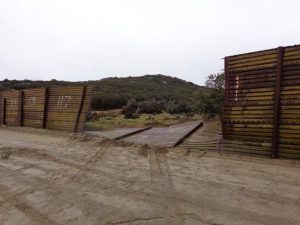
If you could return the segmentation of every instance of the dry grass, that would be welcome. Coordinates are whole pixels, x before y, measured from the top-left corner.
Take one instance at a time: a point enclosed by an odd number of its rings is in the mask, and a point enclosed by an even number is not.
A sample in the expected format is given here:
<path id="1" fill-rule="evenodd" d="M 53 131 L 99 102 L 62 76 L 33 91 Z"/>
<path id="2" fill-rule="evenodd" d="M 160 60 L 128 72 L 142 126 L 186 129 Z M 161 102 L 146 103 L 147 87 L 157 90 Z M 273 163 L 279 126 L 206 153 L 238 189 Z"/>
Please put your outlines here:
<path id="1" fill-rule="evenodd" d="M 186 114 L 173 115 L 166 113 L 156 114 L 158 115 L 146 114 L 142 114 L 139 118 L 133 119 L 125 119 L 123 115 L 119 114 L 120 115 L 113 115 L 115 114 L 102 116 L 98 120 L 87 122 L 86 127 L 87 130 L 112 130 L 117 128 L 128 127 L 138 127 L 136 128 L 151 126 L 157 126 L 155 127 L 164 126 L 168 126 L 185 122 L 195 120 L 201 120 L 203 116 L 196 114 L 191 116 Z"/>

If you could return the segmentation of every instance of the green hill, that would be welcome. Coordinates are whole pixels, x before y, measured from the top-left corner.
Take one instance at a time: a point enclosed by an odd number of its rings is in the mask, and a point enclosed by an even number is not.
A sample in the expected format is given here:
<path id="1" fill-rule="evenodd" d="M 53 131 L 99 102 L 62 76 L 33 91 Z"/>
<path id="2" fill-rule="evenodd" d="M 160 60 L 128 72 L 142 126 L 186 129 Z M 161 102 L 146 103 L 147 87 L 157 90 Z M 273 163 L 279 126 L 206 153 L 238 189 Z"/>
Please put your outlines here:
<path id="1" fill-rule="evenodd" d="M 191 102 L 196 92 L 208 92 L 210 89 L 173 77 L 161 75 L 146 75 L 141 77 L 111 78 L 106 78 L 99 81 L 99 85 L 96 86 L 96 89 L 93 104 L 93 108 L 104 109 L 108 109 L 119 108 L 127 103 L 127 100 L 134 99 L 138 102 L 154 100 L 158 100 L 171 101 L 169 100 Z M 103 102 L 100 104 L 98 103 Z"/>
<path id="2" fill-rule="evenodd" d="M 211 89 L 188 82 L 178 78 L 161 75 L 144 75 L 146 76 L 121 78 L 115 77 L 105 78 L 97 81 L 75 82 L 60 81 L 54 80 L 49 81 L 13 80 L 6 80 L 0 81 L 0 90 L 11 89 L 20 89 L 36 87 L 49 87 L 56 86 L 79 85 L 92 85 L 95 87 L 94 95 L 92 101 L 92 108 L 95 110 L 103 110 L 120 108 L 127 104 L 128 100 L 134 99 L 138 102 L 149 101 L 166 101 L 183 102 L 189 104 L 193 104 L 195 101 L 195 96 L 204 93 L 210 93 Z"/>

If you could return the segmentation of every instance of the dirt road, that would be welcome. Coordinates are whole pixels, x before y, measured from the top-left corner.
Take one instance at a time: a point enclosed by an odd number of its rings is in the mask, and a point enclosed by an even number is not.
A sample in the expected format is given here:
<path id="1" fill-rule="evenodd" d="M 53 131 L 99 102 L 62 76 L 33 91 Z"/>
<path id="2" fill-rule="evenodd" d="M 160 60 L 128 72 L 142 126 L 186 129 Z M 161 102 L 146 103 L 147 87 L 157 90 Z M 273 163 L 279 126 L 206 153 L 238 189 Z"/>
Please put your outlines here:
<path id="1" fill-rule="evenodd" d="M 191 152 L 187 155 L 179 149 L 174 149 L 167 152 L 163 149 L 149 149 L 137 146 L 129 146 L 97 140 L 89 140 L 85 137 L 76 137 L 64 134 L 34 131 L 29 129 L 16 129 L 0 128 L 0 225 L 68 225 L 72 224 L 81 225 L 114 225 L 120 224 L 129 225 L 229 225 L 300 225 L 300 162 L 296 161 L 267 159 L 233 155 L 227 155 L 210 152 Z"/>

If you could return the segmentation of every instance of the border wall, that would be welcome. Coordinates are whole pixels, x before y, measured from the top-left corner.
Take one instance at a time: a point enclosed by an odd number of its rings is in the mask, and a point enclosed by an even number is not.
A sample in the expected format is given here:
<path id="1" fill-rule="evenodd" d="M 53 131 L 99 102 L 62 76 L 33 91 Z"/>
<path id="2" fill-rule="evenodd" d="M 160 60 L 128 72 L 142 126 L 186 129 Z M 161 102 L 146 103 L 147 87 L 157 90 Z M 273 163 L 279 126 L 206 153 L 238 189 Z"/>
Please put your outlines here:
<path id="1" fill-rule="evenodd" d="M 86 119 L 86 115 L 89 109 L 92 92 L 92 88 L 87 86 L 79 87 L 73 87 L 70 86 L 66 87 L 36 88 L 33 89 L 17 90 L 0 91 L 0 124 L 10 126 L 19 126 L 52 129 L 73 132 L 81 131 L 83 129 Z"/>
<path id="2" fill-rule="evenodd" d="M 223 146 L 224 150 L 230 151 L 269 156 L 273 158 L 282 157 L 300 159 L 300 45 L 295 46 L 281 47 L 273 49 L 225 57 L 225 90 L 223 119 L 222 117 Z"/>

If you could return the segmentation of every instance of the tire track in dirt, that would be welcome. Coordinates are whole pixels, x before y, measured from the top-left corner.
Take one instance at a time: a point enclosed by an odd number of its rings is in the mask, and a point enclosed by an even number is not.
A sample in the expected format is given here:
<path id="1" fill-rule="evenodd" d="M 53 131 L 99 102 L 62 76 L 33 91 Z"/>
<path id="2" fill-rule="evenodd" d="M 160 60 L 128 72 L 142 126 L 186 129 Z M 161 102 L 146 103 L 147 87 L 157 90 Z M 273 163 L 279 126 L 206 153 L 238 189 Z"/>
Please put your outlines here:
<path id="1" fill-rule="evenodd" d="M 108 148 L 103 148 L 99 151 L 90 159 L 86 162 L 84 163 L 80 163 L 63 158 L 57 158 L 59 157 L 53 155 L 46 152 L 45 151 L 41 152 L 40 149 L 14 148 L 13 154 L 27 158 L 36 159 L 40 159 L 51 162 L 55 162 L 60 164 L 66 166 L 82 171 L 89 172 L 98 175 L 102 175 L 108 177 L 114 176 L 115 177 L 119 180 L 125 182 L 134 182 L 135 180 L 136 179 L 125 178 L 122 176 L 118 175 L 114 173 L 110 173 L 106 171 L 101 170 L 89 165 L 96 161 L 98 156 L 108 150 L 106 149 Z"/>
<path id="2" fill-rule="evenodd" d="M 88 166 L 93 162 L 98 161 L 97 157 L 105 152 L 103 151 L 99 151 L 90 159 L 83 165 L 76 164 L 67 162 L 63 160 L 58 159 L 49 155 L 45 155 L 45 153 L 39 155 L 38 151 L 30 149 L 36 155 L 28 154 L 30 151 L 25 154 L 21 154 L 27 149 L 22 149 L 22 151 L 17 154 L 18 156 L 23 155 L 31 158 L 35 158 L 46 159 L 50 162 L 62 163 L 64 165 L 70 166 L 78 171 L 72 174 L 68 179 L 68 180 L 58 185 L 52 183 L 51 187 L 47 184 L 47 180 L 39 177 L 30 178 L 30 179 L 26 178 L 21 174 L 13 171 L 9 171 L 11 177 L 15 177 L 19 181 L 21 180 L 29 184 L 35 184 L 34 186 L 39 187 L 34 190 L 43 190 L 51 188 L 50 194 L 54 191 L 53 196 L 55 192 L 55 197 L 58 198 L 61 196 L 65 197 L 66 194 L 61 190 L 67 189 L 71 192 L 74 192 L 68 188 L 71 185 L 77 186 L 75 185 L 79 183 L 83 184 L 82 179 L 84 179 L 87 172 L 95 172 L 95 170 L 91 170 Z M 135 199 L 141 201 L 149 202 L 152 197 L 150 196 L 145 198 L 145 195 L 141 198 L 134 192 L 127 192 L 121 188 L 115 188 L 115 186 L 112 182 L 110 190 L 105 193 L 111 194 L 112 190 L 120 192 L 119 196 L 124 198 L 129 197 L 129 199 Z M 81 186 L 82 190 L 88 191 L 90 186 L 85 185 Z M 106 177 L 112 178 L 113 174 L 106 174 L 105 173 Z M 100 188 L 102 186 L 98 183 L 93 186 Z M 22 172 L 20 168 L 18 172 Z M 131 215 L 127 213 L 127 217 Z M 120 211 L 119 213 L 121 216 L 122 214 Z M 130 217 L 135 218 L 133 215 Z M 107 150 L 107 147 L 103 150 Z M 100 172 L 97 169 L 96 172 Z M 75 197 L 73 193 L 72 197 Z M 102 155 L 100 158 L 103 159 Z M 127 178 L 125 181 L 128 182 Z M 98 175 L 100 173 L 95 173 Z M 92 206 L 91 208 L 96 208 Z M 113 211 L 118 211 L 117 209 Z M 7 169 L 6 167 L 3 168 Z"/>
<path id="3" fill-rule="evenodd" d="M 104 156 L 99 156 L 106 152 L 108 148 L 101 148 L 84 164 L 79 164 L 59 159 L 51 155 L 44 153 L 40 154 L 38 150 L 26 149 L 21 150 L 18 155 L 26 156 L 30 158 L 45 159 L 50 162 L 55 162 L 73 168 L 77 170 L 77 172 L 72 172 L 66 181 L 59 184 L 51 184 L 50 187 L 47 183 L 47 179 L 43 179 L 39 177 L 35 177 L 30 179 L 26 178 L 21 174 L 9 170 L 5 167 L 3 167 L 9 171 L 5 171 L 10 173 L 12 177 L 17 178 L 18 181 L 22 180 L 24 184 L 24 182 L 30 184 L 35 184 L 35 190 L 47 190 L 46 192 L 55 199 L 60 200 L 65 199 L 64 203 L 69 200 L 65 197 L 69 195 L 64 190 L 67 189 L 69 193 L 74 193 L 70 195 L 73 202 L 74 202 L 74 199 L 80 199 L 80 195 L 79 198 L 75 198 L 74 194 L 76 195 L 76 186 L 81 185 L 80 190 L 83 189 L 89 190 L 89 187 L 85 187 L 84 183 L 86 182 L 81 180 L 84 179 L 87 172 L 99 175 L 99 173 L 104 174 L 100 171 L 87 167 L 92 163 L 103 157 Z M 97 202 L 91 202 L 86 199 L 75 201 L 76 202 L 85 203 L 83 208 L 95 209 L 95 203 L 97 206 Z M 120 215 L 124 214 L 117 209 L 112 210 L 115 213 L 119 211 Z M 114 174 L 105 174 L 106 176 L 111 178 Z M 94 211 L 88 214 L 97 215 L 97 212 Z M 88 206 L 87 202 L 88 203 L 92 203 L 92 205 Z M 126 214 L 130 215 L 126 210 Z M 114 218 L 115 216 L 110 217 Z"/>
<path id="4" fill-rule="evenodd" d="M 73 172 L 69 178 L 64 182 L 57 185 L 53 183 L 50 188 L 47 184 L 47 180 L 40 177 L 36 177 L 29 179 L 24 177 L 23 181 L 28 182 L 29 185 L 34 183 L 38 190 L 42 190 L 44 191 L 51 188 L 50 196 L 53 191 L 53 196 L 55 192 L 56 199 L 60 197 L 58 196 L 63 196 L 62 199 L 66 198 L 66 193 L 64 193 L 63 189 L 67 189 L 71 192 L 74 192 L 69 188 L 70 184 L 75 186 L 79 183 L 86 183 L 81 180 L 86 178 L 85 174 L 91 172 L 101 176 L 103 176 L 102 171 L 99 175 L 99 171 L 89 168 L 89 164 L 98 161 L 97 157 L 105 152 L 107 148 L 105 148 L 104 151 L 99 151 L 92 157 L 83 165 L 75 163 L 71 163 L 67 161 L 57 158 L 45 153 L 41 153 L 37 150 L 29 149 L 23 149 L 18 153 L 14 152 L 19 156 L 23 156 L 31 158 L 41 159 L 45 159 L 50 162 L 54 162 L 62 164 L 78 170 L 77 172 Z M 114 195 L 118 193 L 119 196 L 124 198 L 135 199 L 149 204 L 154 208 L 162 208 L 166 207 L 167 203 L 166 203 L 170 198 L 167 196 L 160 194 L 160 192 L 151 193 L 138 193 L 131 191 L 129 191 L 123 188 L 117 187 L 117 184 L 113 180 L 109 188 L 111 189 L 105 192 L 110 195 L 114 190 Z M 17 177 L 17 180 L 21 180 L 22 174 L 17 175 L 14 171 L 10 171 L 12 177 Z M 85 184 L 81 185 L 81 189 L 88 191 L 89 188 L 91 188 L 89 180 L 89 185 Z M 164 199 L 164 201 L 160 201 L 152 202 L 153 198 L 160 199 Z M 116 174 L 103 174 L 108 178 L 110 178 Z M 104 186 L 97 182 L 94 186 L 99 188 Z M 124 182 L 128 182 L 129 179 L 122 179 Z M 132 215 L 131 217 L 133 218 L 137 217 Z M 100 160 L 103 159 L 101 155 Z M 131 215 L 127 215 L 127 219 L 128 217 Z M 129 181 L 132 181 L 131 178 Z M 74 198 L 74 195 L 71 196 Z"/>
<path id="5" fill-rule="evenodd" d="M 165 199 L 164 201 L 156 201 L 155 204 L 154 208 L 160 207 L 163 208 L 165 204 L 164 202 L 167 201 L 167 197 L 163 196 L 163 195 L 151 192 L 152 193 L 139 193 L 125 189 L 126 188 L 118 187 L 114 182 L 107 184 L 104 185 L 100 182 L 94 184 L 93 189 L 96 189 L 97 187 L 102 189 L 102 193 L 105 193 L 109 195 L 114 191 L 114 195 L 118 195 L 121 197 L 127 197 L 131 199 L 141 200 L 147 202 L 152 201 L 153 204 L 152 198 Z M 181 202 L 181 204 L 185 204 L 194 205 L 194 208 L 198 206 L 200 202 L 195 199 L 191 199 L 188 201 L 180 194 L 176 194 L 175 198 L 173 198 L 174 201 Z M 106 178 L 110 178 L 115 175 L 113 174 L 108 173 L 110 174 L 105 175 Z M 205 186 L 210 185 L 214 185 L 215 183 L 214 182 L 210 183 L 209 184 L 208 181 L 204 184 Z M 253 191 L 253 195 L 252 193 L 253 199 L 257 194 L 257 192 Z M 211 203 L 205 201 L 207 200 L 202 199 L 202 201 L 206 202 L 207 205 L 210 205 Z M 222 182 L 222 186 L 227 186 L 230 185 L 225 183 L 223 184 Z M 268 197 L 264 195 L 263 194 L 262 198 Z M 33 152 L 37 153 L 37 150 L 33 150 Z M 94 162 L 98 160 L 94 157 Z M 81 176 L 83 177 L 79 179 L 84 179 L 85 176 Z M 227 188 L 227 189 L 231 189 L 231 186 Z M 82 183 L 84 183 L 83 181 L 78 180 Z M 127 180 L 123 182 L 128 182 Z M 44 154 L 42 157 L 44 158 Z M 67 182 L 71 182 L 70 180 Z M 88 181 L 91 182 L 91 180 Z M 73 183 L 76 184 L 76 182 Z M 96 174 L 99 175 L 101 174 Z"/>
<path id="6" fill-rule="evenodd" d="M 180 206 L 176 200 L 176 191 L 173 183 L 170 169 L 168 165 L 167 154 L 167 149 L 154 148 L 149 150 L 149 162 L 150 166 L 151 182 L 153 187 L 157 192 L 159 196 L 154 198 L 151 203 L 153 204 L 153 211 L 155 216 L 158 216 L 162 214 L 166 216 L 166 224 L 175 225 L 185 225 L 184 218 L 180 215 L 182 215 Z M 154 206 L 158 203 L 164 207 L 162 208 L 158 208 Z"/>
<path id="7" fill-rule="evenodd" d="M 33 221 L 37 223 L 37 224 L 48 225 L 60 225 L 60 224 L 52 220 L 44 214 L 30 206 L 20 199 L 20 195 L 24 194 L 24 191 L 19 194 L 11 193 L 9 190 L 9 188 L 1 184 L 0 185 L 0 189 L 1 197 L 6 200 L 5 204 L 9 204 L 14 207 L 21 211 Z"/>
<path id="8" fill-rule="evenodd" d="M 120 215 L 131 215 L 128 211 L 116 208 L 110 205 L 106 205 L 105 203 L 99 203 L 90 199 L 85 197 L 85 193 L 89 191 L 88 187 L 84 188 L 78 187 L 81 183 L 72 179 L 65 183 L 57 185 L 54 183 L 50 184 L 46 180 L 39 178 L 34 178 L 26 176 L 15 171 L 10 170 L 4 167 L 0 166 L 0 172 L 9 175 L 8 179 L 14 180 L 16 185 L 25 184 L 30 187 L 24 191 L 17 193 L 12 193 L 9 195 L 1 190 L 8 190 L 9 188 L 5 186 L 0 186 L 0 193 L 5 195 L 10 196 L 6 201 L 11 203 L 20 210 L 24 212 L 28 217 L 34 221 L 38 219 L 49 218 L 44 215 L 54 215 L 60 212 L 64 209 L 64 205 L 76 206 L 76 207 L 81 209 L 84 214 L 84 218 L 94 220 L 94 224 L 100 224 L 96 222 L 106 220 L 113 221 L 116 216 L 115 214 Z M 41 191 L 46 195 L 48 200 L 46 208 L 47 212 L 42 213 L 41 211 L 32 207 L 25 203 L 24 196 L 38 192 Z M 53 223 L 49 223 L 49 225 L 57 225 L 60 223 L 53 221 Z M 33 216 L 35 215 L 39 216 L 36 218 Z M 14 202 L 18 202 L 17 206 Z M 41 225 L 45 223 L 37 223 Z M 114 213 L 111 215 L 110 215 L 112 211 Z M 99 212 L 101 212 L 99 217 Z M 66 224 L 65 222 L 61 224 Z M 49 221 L 53 220 L 48 219 Z"/>
<path id="9" fill-rule="evenodd" d="M 15 148 L 12 151 L 13 155 L 20 156 L 24 158 L 34 159 L 47 161 L 52 163 L 53 162 L 57 163 L 61 165 L 75 169 L 80 171 L 84 171 L 86 173 L 90 173 L 104 177 L 111 180 L 113 176 L 115 180 L 129 184 L 132 186 L 140 182 L 135 178 L 129 178 L 122 174 L 122 170 L 114 172 L 115 171 L 108 171 L 104 168 L 109 168 L 109 170 L 115 170 L 115 168 L 111 168 L 107 165 L 101 166 L 105 169 L 99 169 L 99 166 L 95 167 L 93 164 L 94 162 L 98 162 L 102 160 L 109 147 L 101 147 L 101 149 L 96 152 L 91 158 L 86 161 L 86 163 L 78 162 L 59 156 L 54 155 L 48 153 L 48 151 L 38 149 L 26 148 Z M 120 184 L 116 183 L 114 186 L 118 186 Z M 74 180 L 76 176 L 72 175 Z M 77 177 L 81 175 L 78 173 Z"/>
<path id="10" fill-rule="evenodd" d="M 160 154 L 155 153 L 155 155 L 150 155 L 150 161 L 152 158 L 152 169 L 151 171 L 152 183 L 156 184 L 151 186 L 150 193 L 144 192 L 140 193 L 116 186 L 114 182 L 104 185 L 100 181 L 93 184 L 94 180 L 93 181 L 89 180 L 89 186 L 82 185 L 80 188 L 85 191 L 89 191 L 89 188 L 93 189 L 100 188 L 102 189 L 101 192 L 110 195 L 113 193 L 113 195 L 118 195 L 122 198 L 126 198 L 138 200 L 142 201 L 147 202 L 151 204 L 154 212 L 161 212 L 161 214 L 166 214 L 173 219 L 174 215 L 185 215 L 179 211 L 177 206 L 174 211 L 174 206 L 179 204 L 179 202 L 187 204 L 191 204 L 197 206 L 196 202 L 187 201 L 183 196 L 175 194 L 170 194 L 170 190 L 174 190 L 174 188 L 168 165 L 166 154 Z M 60 189 L 62 185 L 68 189 L 69 185 L 75 185 L 79 183 L 83 184 L 85 183 L 84 179 L 86 178 L 85 173 L 90 172 L 87 167 L 89 163 L 91 163 L 98 160 L 94 157 L 86 163 L 86 169 L 81 165 L 73 168 L 80 170 L 75 173 L 69 177 L 67 181 L 65 181 L 58 186 L 52 186 L 55 190 Z M 43 160 L 46 155 L 44 154 L 40 155 L 37 150 L 33 150 L 37 158 L 41 157 Z M 115 174 L 109 174 L 104 177 L 111 178 Z M 169 217 L 169 222 L 166 224 L 175 224 L 177 223 L 171 222 Z M 42 183 L 42 178 L 38 177 L 36 178 Z M 45 158 L 52 162 L 51 157 L 47 157 Z M 171 211 L 170 208 L 170 204 L 167 202 L 172 202 L 171 207 Z M 33 156 L 27 154 L 24 156 Z M 57 162 L 61 164 L 61 161 Z M 45 187 L 41 187 L 42 190 Z M 173 213 L 167 213 L 170 211 Z"/>
<path id="11" fill-rule="evenodd" d="M 73 162 L 71 162 L 66 159 L 57 158 L 54 156 L 44 153 L 40 153 L 39 154 L 38 149 L 28 149 L 28 151 L 26 154 L 27 149 L 21 148 L 22 151 L 18 151 L 14 152 L 14 155 L 23 157 L 24 158 L 43 160 L 47 162 L 47 161 L 52 163 L 53 162 L 60 164 L 69 168 L 68 171 L 63 171 L 67 173 L 73 169 L 78 170 L 76 173 L 72 172 L 68 178 L 70 182 L 75 182 L 77 176 L 78 178 L 84 176 L 84 174 L 79 174 L 81 173 L 89 173 L 103 177 L 108 179 L 112 179 L 112 177 L 116 178 L 116 180 L 117 180 L 128 183 L 136 182 L 136 180 L 135 179 L 131 179 L 125 178 L 112 172 L 112 173 L 94 168 L 89 165 L 95 161 L 97 161 L 96 156 L 100 155 L 100 151 L 85 164 L 81 164 Z M 30 166 L 18 169 L 18 171 L 20 171 L 27 168 L 33 167 L 40 168 L 40 166 L 38 165 L 33 165 L 31 164 Z M 112 185 L 111 189 L 115 189 L 120 191 L 124 189 L 122 189 Z M 103 186 L 102 183 L 98 183 L 94 185 L 101 185 L 98 187 L 102 187 L 107 188 L 107 185 Z M 53 171 L 59 174 L 62 171 Z M 39 182 L 42 182 L 40 177 L 35 178 L 41 181 Z M 49 168 L 48 173 L 51 172 Z M 134 192 L 127 192 L 130 193 L 136 193 Z M 45 181 L 46 183 L 46 178 Z"/>
<path id="12" fill-rule="evenodd" d="M 89 156 L 95 158 L 86 160 L 82 152 L 70 158 L 70 161 L 80 165 L 80 168 L 69 167 L 63 168 L 56 162 L 62 169 L 58 171 L 49 169 L 46 176 L 22 174 L 22 170 L 17 171 L 11 167 L 0 168 L 1 177 L 0 183 L 7 184 L 13 194 L 15 189 L 11 182 L 6 182 L 8 178 L 13 179 L 20 184 L 32 185 L 28 192 L 23 192 L 23 198 L 20 194 L 20 199 L 49 217 L 56 220 L 52 215 L 60 210 L 59 205 L 69 201 L 77 208 L 85 200 L 89 208 L 82 217 L 89 215 L 99 220 L 92 224 L 113 224 L 112 222 L 123 224 L 176 224 L 177 217 L 184 217 L 187 224 L 191 221 L 199 220 L 195 224 L 212 224 L 217 221 L 222 223 L 224 217 L 228 220 L 225 224 L 234 224 L 227 222 L 237 220 L 236 224 L 243 224 L 243 221 L 250 221 L 249 224 L 299 224 L 295 211 L 296 204 L 290 203 L 290 195 L 286 194 L 281 197 L 290 204 L 283 204 L 282 207 L 286 207 L 285 215 L 292 218 L 281 217 L 272 212 L 280 212 L 277 202 L 274 202 L 273 192 L 263 190 L 269 189 L 268 184 L 254 185 L 239 191 L 240 183 L 232 183 L 234 177 L 239 175 L 249 181 L 249 177 L 254 177 L 253 173 L 245 173 L 244 170 L 251 169 L 256 170 L 253 166 L 236 172 L 228 178 L 220 179 L 222 175 L 228 175 L 227 169 L 235 171 L 232 164 L 236 161 L 224 159 L 224 165 L 214 160 L 214 164 L 207 164 L 208 159 L 198 163 L 210 168 L 216 166 L 216 179 L 210 179 L 213 173 L 206 177 L 200 172 L 196 175 L 189 172 L 188 163 L 183 167 L 181 161 L 174 160 L 175 156 L 170 153 L 168 155 L 152 157 L 153 165 L 151 172 L 152 183 L 150 184 L 138 178 L 137 187 L 131 188 L 131 177 L 125 177 L 132 171 L 138 171 L 142 167 L 137 164 L 127 165 L 123 162 L 128 155 L 128 162 L 134 160 L 131 156 L 133 152 L 125 148 L 121 150 L 128 153 L 119 158 L 120 150 L 114 151 L 101 159 L 102 153 L 96 154 L 95 149 L 91 149 Z M 134 204 L 141 200 L 150 205 L 148 214 L 144 215 L 112 207 L 105 211 L 105 205 L 95 203 L 90 197 L 82 194 L 89 191 L 93 192 L 93 196 L 100 195 L 105 196 L 104 203 L 109 202 L 111 197 L 127 199 Z M 38 190 L 46 192 L 52 198 L 63 187 L 72 194 L 62 192 L 49 203 L 49 211 L 38 207 L 27 200 L 26 194 Z M 33 158 L 40 166 L 49 162 L 55 163 L 50 158 L 47 162 L 42 160 L 44 156 L 38 156 L 43 152 L 37 148 L 25 157 Z M 51 173 L 56 173 L 67 174 L 62 181 L 52 184 Z M 175 182 L 178 193 L 170 197 L 166 192 L 170 190 L 164 187 L 174 186 Z M 64 151 L 64 146 L 53 152 L 51 147 L 46 152 L 58 158 L 58 153 Z M 258 179 L 264 179 L 273 174 L 269 171 L 264 172 L 262 167 Z M 150 210 L 156 211 L 164 218 L 151 221 L 151 218 L 156 218 Z M 89 167 L 99 170 L 104 170 L 105 174 L 91 171 Z M 248 208 L 247 203 L 255 203 L 258 208 Z M 60 159 L 69 161 L 70 152 Z M 17 159 L 13 157 L 14 153 L 11 158 L 15 161 L 2 160 L 13 164 Z M 269 201 L 271 205 L 263 205 L 262 199 Z M 110 218 L 103 219 L 99 214 L 106 214 Z M 196 168 L 207 172 L 206 167 L 198 167 Z M 101 160 L 109 161 L 109 163 L 101 165 Z M 291 181 L 298 177 L 294 175 L 293 177 L 287 176 Z M 241 200 L 242 205 L 237 205 L 235 200 Z M 139 193 L 138 189 L 142 186 L 147 186 Z M 141 220 L 136 222 L 135 219 L 149 219 L 148 222 Z M 188 182 L 184 182 L 183 177 L 189 178 Z M 74 145 L 75 153 L 80 149 Z M 61 224 L 72 224 L 69 220 Z M 114 147 L 104 147 L 113 151 Z M 184 209 L 185 213 L 180 213 L 180 208 Z M 37 155 L 32 156 L 34 151 L 38 151 Z M 124 181 L 118 182 L 123 175 Z M 294 197 L 298 193 L 292 190 Z M 7 168 L 15 173 L 8 173 Z M 178 212 L 175 208 L 180 205 Z M 189 167 L 194 167 L 192 162 Z M 82 151 L 88 151 L 85 147 Z M 147 160 L 151 161 L 151 155 Z M 217 161 L 223 162 L 223 158 Z M 85 166 L 84 162 L 90 162 Z M 295 166 L 289 170 L 295 170 Z M 235 199 L 231 199 L 233 193 Z M 114 166 L 110 167 L 112 161 Z M 144 172 L 139 174 L 145 176 Z M 82 156 L 83 161 L 79 161 Z M 73 181 L 69 178 L 73 176 Z M 246 166 L 238 163 L 237 165 Z M 205 178 L 201 181 L 200 177 Z M 215 194 L 211 195 L 212 190 Z M 22 203 L 19 208 L 22 209 Z M 172 168 L 171 172 L 168 167 Z"/>

